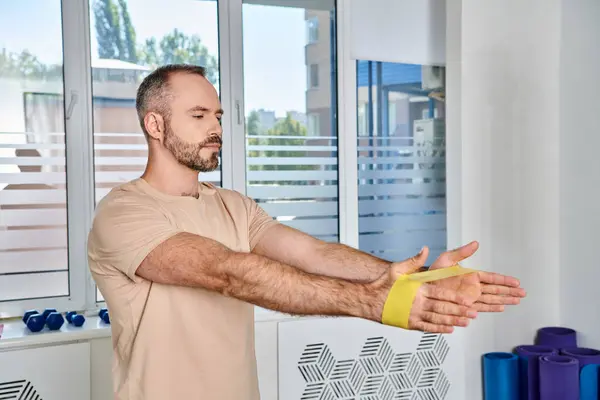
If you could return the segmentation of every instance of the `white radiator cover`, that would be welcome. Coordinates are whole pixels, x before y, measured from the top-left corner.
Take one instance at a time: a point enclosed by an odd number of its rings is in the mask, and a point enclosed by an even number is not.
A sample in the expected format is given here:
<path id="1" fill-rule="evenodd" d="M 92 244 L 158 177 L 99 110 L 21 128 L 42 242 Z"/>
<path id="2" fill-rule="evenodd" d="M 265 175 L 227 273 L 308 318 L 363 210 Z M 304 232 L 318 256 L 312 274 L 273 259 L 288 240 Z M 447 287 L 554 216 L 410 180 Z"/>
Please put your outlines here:
<path id="1" fill-rule="evenodd" d="M 90 399 L 90 343 L 75 343 L 70 344 L 20 349 L 0 352 L 0 398 L 27 400 L 83 400 Z"/>
<path id="2" fill-rule="evenodd" d="M 310 400 L 357 399 L 380 400 L 446 400 L 458 398 L 453 384 L 462 385 L 460 371 L 454 366 L 461 365 L 460 353 L 452 351 L 454 341 L 458 340 L 458 336 L 429 334 L 407 331 L 353 318 L 336 318 L 280 322 L 279 327 L 279 399 Z"/>

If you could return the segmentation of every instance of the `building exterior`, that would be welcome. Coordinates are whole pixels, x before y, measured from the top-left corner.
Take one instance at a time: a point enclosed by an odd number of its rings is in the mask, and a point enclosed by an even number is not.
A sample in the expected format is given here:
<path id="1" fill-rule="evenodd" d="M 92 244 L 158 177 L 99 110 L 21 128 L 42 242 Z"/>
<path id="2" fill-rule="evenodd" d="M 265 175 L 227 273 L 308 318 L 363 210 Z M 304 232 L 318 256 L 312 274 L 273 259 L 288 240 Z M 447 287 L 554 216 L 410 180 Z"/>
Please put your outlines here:
<path id="1" fill-rule="evenodd" d="M 307 132 L 309 136 L 332 136 L 332 92 L 336 89 L 332 84 L 335 80 L 335 72 L 332 48 L 332 12 L 324 10 L 306 10 L 305 15 L 307 36 L 305 50 L 305 60 L 307 75 L 306 108 Z"/>

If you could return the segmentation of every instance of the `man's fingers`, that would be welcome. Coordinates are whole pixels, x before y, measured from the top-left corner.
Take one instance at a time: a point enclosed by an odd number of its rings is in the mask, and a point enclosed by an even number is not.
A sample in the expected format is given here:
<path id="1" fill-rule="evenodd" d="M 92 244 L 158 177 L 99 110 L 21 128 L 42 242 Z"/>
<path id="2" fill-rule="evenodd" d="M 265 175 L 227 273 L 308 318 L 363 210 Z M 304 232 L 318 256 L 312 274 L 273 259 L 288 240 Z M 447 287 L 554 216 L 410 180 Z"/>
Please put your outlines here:
<path id="1" fill-rule="evenodd" d="M 520 284 L 519 280 L 513 277 L 508 276 L 495 273 L 487 272 L 483 271 L 479 271 L 478 274 L 481 283 L 505 286 L 519 288 Z"/>
<path id="2" fill-rule="evenodd" d="M 476 302 L 472 307 L 478 311 L 479 312 L 503 312 L 505 308 L 504 305 L 491 305 L 478 302 Z"/>
<path id="3" fill-rule="evenodd" d="M 435 285 L 425 284 L 421 286 L 424 296 L 430 299 L 437 300 L 446 301 L 461 305 L 469 306 L 474 302 L 468 298 L 468 297 L 456 291 L 444 288 Z"/>
<path id="4" fill-rule="evenodd" d="M 437 325 L 430 323 L 422 321 L 417 321 L 412 324 L 411 329 L 425 332 L 436 333 L 452 333 L 454 330 L 453 326 L 445 325 Z"/>
<path id="5" fill-rule="evenodd" d="M 398 274 L 405 274 L 417 272 L 420 268 L 424 266 L 429 254 L 429 250 L 427 246 L 424 246 L 420 252 L 414 256 L 410 258 L 403 261 L 399 262 L 393 264 L 393 271 Z"/>
<path id="6" fill-rule="evenodd" d="M 424 321 L 437 325 L 441 325 L 456 326 L 464 327 L 468 326 L 469 322 L 469 318 L 450 315 L 439 314 L 433 312 L 425 311 L 420 314 L 420 318 Z"/>
<path id="7" fill-rule="evenodd" d="M 475 241 L 468 244 L 452 250 L 446 252 L 442 254 L 440 258 L 444 259 L 445 263 L 450 264 L 456 264 L 473 255 L 477 251 L 479 246 L 478 242 Z"/>
<path id="8" fill-rule="evenodd" d="M 516 287 L 512 287 L 490 284 L 484 284 L 482 287 L 482 293 L 487 294 L 499 295 L 519 297 L 525 297 L 526 293 L 524 289 Z"/>
<path id="9" fill-rule="evenodd" d="M 482 303 L 490 305 L 515 305 L 520 303 L 520 298 L 511 296 L 492 295 L 488 294 L 482 294 L 477 301 L 478 303 Z"/>
<path id="10" fill-rule="evenodd" d="M 424 311 L 433 312 L 437 314 L 450 315 L 462 317 L 474 318 L 478 315 L 475 311 L 465 306 L 461 306 L 450 302 L 433 300 L 428 299 L 424 304 Z"/>

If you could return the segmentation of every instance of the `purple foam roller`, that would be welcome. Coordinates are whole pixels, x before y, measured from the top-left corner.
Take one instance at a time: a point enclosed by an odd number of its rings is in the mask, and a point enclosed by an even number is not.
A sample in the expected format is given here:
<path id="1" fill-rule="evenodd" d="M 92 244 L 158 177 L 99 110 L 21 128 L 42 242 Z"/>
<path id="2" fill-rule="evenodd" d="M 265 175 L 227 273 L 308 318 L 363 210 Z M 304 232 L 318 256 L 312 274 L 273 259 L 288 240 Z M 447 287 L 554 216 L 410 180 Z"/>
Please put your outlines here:
<path id="1" fill-rule="evenodd" d="M 579 400 L 580 395 L 579 378 L 579 363 L 576 359 L 566 356 L 553 356 L 540 356 L 539 364 L 540 400 Z"/>
<path id="2" fill-rule="evenodd" d="M 515 348 L 515 353 L 519 358 L 519 372 L 520 398 L 523 400 L 539 400 L 539 357 L 544 356 L 558 355 L 558 351 L 552 347 L 535 345 L 522 345 Z"/>
<path id="3" fill-rule="evenodd" d="M 565 348 L 561 349 L 561 354 L 567 356 L 571 357 L 578 360 L 580 368 L 590 364 L 600 364 L 600 351 L 595 349 L 589 348 L 579 348 L 576 347 L 572 348 Z"/>
<path id="4" fill-rule="evenodd" d="M 552 347 L 557 349 L 577 347 L 576 331 L 572 329 L 563 327 L 545 327 L 538 330 L 535 342 L 535 344 Z"/>

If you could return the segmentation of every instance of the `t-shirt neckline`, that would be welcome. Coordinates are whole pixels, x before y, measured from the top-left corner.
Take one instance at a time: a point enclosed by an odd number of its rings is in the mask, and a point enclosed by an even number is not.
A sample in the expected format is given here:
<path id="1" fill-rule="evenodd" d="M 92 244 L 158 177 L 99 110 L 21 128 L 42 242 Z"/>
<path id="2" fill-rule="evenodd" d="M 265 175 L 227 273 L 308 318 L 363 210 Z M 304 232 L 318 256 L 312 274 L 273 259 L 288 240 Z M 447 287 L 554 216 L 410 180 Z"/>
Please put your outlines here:
<path id="1" fill-rule="evenodd" d="M 140 177 L 135 180 L 134 183 L 147 193 L 155 197 L 157 197 L 167 201 L 201 201 L 203 195 L 209 194 L 213 194 L 215 190 L 212 185 L 208 185 L 201 182 L 198 182 L 199 197 L 187 196 L 179 195 L 181 196 L 167 194 L 157 189 L 144 179 Z"/>

